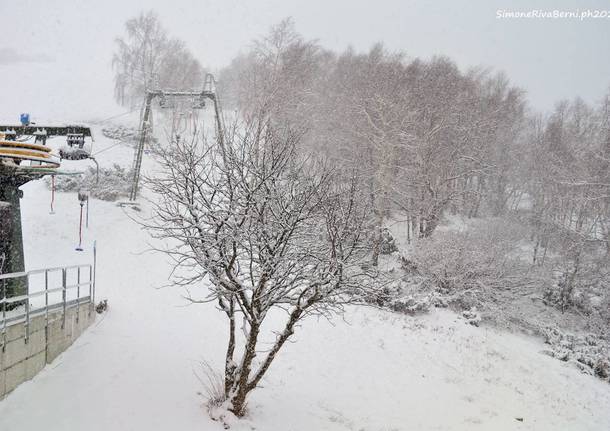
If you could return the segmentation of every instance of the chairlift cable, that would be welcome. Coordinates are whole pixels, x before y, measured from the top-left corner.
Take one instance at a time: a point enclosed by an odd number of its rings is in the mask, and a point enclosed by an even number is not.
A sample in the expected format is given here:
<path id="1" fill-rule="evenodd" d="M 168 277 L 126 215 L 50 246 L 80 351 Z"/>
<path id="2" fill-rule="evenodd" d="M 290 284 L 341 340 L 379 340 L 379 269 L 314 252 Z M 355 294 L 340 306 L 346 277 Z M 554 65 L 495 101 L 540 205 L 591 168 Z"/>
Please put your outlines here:
<path id="1" fill-rule="evenodd" d="M 127 111 L 123 113 L 109 117 L 104 119 L 91 122 L 91 124 L 100 124 L 108 121 L 114 119 L 127 115 L 134 112 L 141 108 L 135 108 L 128 111 Z"/>
<path id="2" fill-rule="evenodd" d="M 115 144 L 114 144 L 111 146 L 103 149 L 94 153 L 92 153 L 92 156 L 95 156 L 111 149 L 119 145 L 123 144 L 123 142 L 119 142 Z"/>

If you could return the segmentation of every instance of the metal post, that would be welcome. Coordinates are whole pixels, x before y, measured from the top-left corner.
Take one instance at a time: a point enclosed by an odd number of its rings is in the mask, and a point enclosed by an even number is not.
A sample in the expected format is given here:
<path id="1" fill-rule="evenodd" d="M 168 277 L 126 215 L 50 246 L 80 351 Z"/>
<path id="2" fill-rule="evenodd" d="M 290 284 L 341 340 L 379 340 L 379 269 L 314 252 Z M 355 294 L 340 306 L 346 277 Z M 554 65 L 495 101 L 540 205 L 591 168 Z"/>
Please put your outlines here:
<path id="1" fill-rule="evenodd" d="M 96 272 L 97 250 L 97 242 L 95 239 L 93 246 L 93 277 L 92 284 L 91 301 L 95 307 L 95 299 L 96 277 Z M 90 269 L 90 282 L 91 280 L 91 267 Z"/>
<path id="2" fill-rule="evenodd" d="M 90 265 L 88 266 L 89 270 L 89 283 L 88 281 L 89 291 L 88 295 L 89 297 L 89 304 L 91 304 L 93 299 L 92 294 L 93 289 L 92 282 L 92 266 Z M 92 308 L 91 305 L 89 305 L 88 310 L 88 317 L 90 317 Z"/>
<path id="3" fill-rule="evenodd" d="M 66 328 L 65 327 L 66 315 L 66 293 L 67 273 L 66 268 L 62 268 L 62 296 L 63 310 L 63 314 L 62 329 Z"/>
<path id="4" fill-rule="evenodd" d="M 27 344 L 29 340 L 30 328 L 30 307 L 29 286 L 29 275 L 26 275 L 26 293 L 25 308 L 26 312 L 25 331 L 25 343 Z"/>
<path id="5" fill-rule="evenodd" d="M 145 145 L 149 127 L 149 121 L 151 109 L 151 104 L 153 99 L 156 95 L 156 92 L 147 92 L 145 111 L 143 116 L 140 134 L 140 138 L 137 149 L 133 167 L 133 178 L 132 187 L 130 195 L 130 201 L 134 202 L 136 200 L 139 186 L 140 172 L 143 154 L 144 146 Z"/>
<path id="6" fill-rule="evenodd" d="M 48 269 L 46 269 L 45 272 L 45 328 L 48 327 L 48 307 L 49 303 L 48 290 Z"/>
<path id="7" fill-rule="evenodd" d="M 213 100 L 215 115 L 217 134 L 219 142 L 224 153 L 225 146 L 224 137 L 224 132 L 221 115 L 222 115 L 220 103 L 216 94 L 214 93 Z"/>
<path id="8" fill-rule="evenodd" d="M 80 276 L 81 268 L 79 265 L 77 268 L 77 283 L 76 312 L 76 321 L 78 324 L 79 320 L 80 298 L 80 281 L 81 277 Z"/>
<path id="9" fill-rule="evenodd" d="M 2 352 L 4 352 L 6 347 L 6 326 L 7 328 L 6 321 L 6 298 L 7 300 L 6 293 L 6 280 L 2 280 L 2 296 L 3 300 L 2 304 L 3 326 L 2 331 L 3 339 L 2 348 Z"/>

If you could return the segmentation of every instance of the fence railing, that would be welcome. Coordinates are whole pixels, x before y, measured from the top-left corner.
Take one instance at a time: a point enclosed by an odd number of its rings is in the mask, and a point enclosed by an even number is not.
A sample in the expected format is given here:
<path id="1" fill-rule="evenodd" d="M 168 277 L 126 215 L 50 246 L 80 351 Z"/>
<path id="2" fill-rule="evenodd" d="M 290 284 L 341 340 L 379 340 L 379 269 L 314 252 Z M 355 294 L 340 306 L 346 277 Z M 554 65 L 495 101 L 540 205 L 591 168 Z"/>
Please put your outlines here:
<path id="1" fill-rule="evenodd" d="M 29 340 L 31 319 L 40 316 L 45 316 L 45 325 L 48 325 L 49 313 L 62 310 L 62 327 L 65 326 L 66 310 L 75 307 L 78 321 L 80 304 L 95 303 L 95 265 L 86 264 L 42 269 L 16 273 L 0 274 L 0 339 L 3 349 L 6 344 L 7 327 L 23 323 L 25 343 Z M 25 280 L 26 291 L 24 294 L 7 296 L 9 281 Z"/>

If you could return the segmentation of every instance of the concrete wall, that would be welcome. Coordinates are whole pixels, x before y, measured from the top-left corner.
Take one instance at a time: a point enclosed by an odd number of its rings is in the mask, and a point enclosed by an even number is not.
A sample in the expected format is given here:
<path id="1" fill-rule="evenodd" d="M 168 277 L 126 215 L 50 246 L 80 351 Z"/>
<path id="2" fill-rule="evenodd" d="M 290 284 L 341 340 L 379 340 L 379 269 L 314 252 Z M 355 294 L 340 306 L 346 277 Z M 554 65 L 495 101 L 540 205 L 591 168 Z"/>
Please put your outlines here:
<path id="1" fill-rule="evenodd" d="M 6 345 L 0 349 L 0 399 L 24 382 L 31 379 L 49 363 L 66 350 L 95 319 L 95 311 L 92 304 L 83 304 L 66 310 L 65 325 L 61 328 L 64 321 L 62 310 L 49 313 L 48 320 L 44 315 L 35 317 L 30 320 L 29 337 L 26 342 L 26 326 L 22 323 L 7 327 L 6 336 Z M 0 334 L 0 344 L 3 342 Z"/>

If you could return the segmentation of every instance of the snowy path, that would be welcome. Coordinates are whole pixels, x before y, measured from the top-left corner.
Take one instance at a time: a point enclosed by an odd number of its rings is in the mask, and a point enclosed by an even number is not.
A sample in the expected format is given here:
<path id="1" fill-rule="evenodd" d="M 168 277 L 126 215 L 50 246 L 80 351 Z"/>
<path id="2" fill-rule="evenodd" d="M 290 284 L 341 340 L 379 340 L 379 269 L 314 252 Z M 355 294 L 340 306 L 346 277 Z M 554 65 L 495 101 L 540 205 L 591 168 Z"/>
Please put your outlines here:
<path id="1" fill-rule="evenodd" d="M 358 430 L 375 431 L 406 430 L 583 430 L 600 431 L 610 429 L 610 386 L 540 353 L 544 346 L 535 340 L 467 325 L 449 312 L 442 311 L 417 319 L 371 310 L 353 309 L 346 314 L 346 321 L 309 321 L 296 333 L 296 338 L 277 359 L 262 387 L 251 399 L 251 416 L 233 429 L 282 430 Z M 219 430 L 223 428 L 206 417 L 198 391 L 203 389 L 194 375 L 203 359 L 215 366 L 221 364 L 224 347 L 225 322 L 212 305 L 186 306 L 179 289 L 155 289 L 166 281 L 169 267 L 162 256 L 145 252 L 147 236 L 115 204 L 91 201 L 91 229 L 86 233 L 85 244 L 97 238 L 99 250 L 98 298 L 108 298 L 110 309 L 75 344 L 29 383 L 25 383 L 0 403 L 0 431 L 132 430 Z M 49 193 L 41 182 L 26 185 L 23 210 L 28 268 L 90 261 L 90 245 L 84 254 L 75 252 L 78 206 L 75 194 L 58 194 L 55 215 L 48 215 Z"/>

